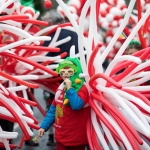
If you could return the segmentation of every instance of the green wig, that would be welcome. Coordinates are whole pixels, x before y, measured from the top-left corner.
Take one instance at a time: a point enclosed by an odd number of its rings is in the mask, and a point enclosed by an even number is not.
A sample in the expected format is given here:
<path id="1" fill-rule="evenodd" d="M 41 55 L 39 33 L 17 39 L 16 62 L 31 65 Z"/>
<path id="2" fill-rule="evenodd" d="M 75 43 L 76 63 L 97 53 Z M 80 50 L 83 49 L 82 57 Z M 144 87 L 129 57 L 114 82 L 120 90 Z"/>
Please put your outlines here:
<path id="1" fill-rule="evenodd" d="M 130 40 L 132 41 L 128 44 L 131 45 L 141 45 L 141 43 L 139 41 L 135 40 Z"/>
<path id="2" fill-rule="evenodd" d="M 82 70 L 80 62 L 78 58 L 73 58 L 67 57 L 65 60 L 58 64 L 60 65 L 56 68 L 56 72 L 59 73 L 60 69 L 64 68 L 65 67 L 69 67 L 73 69 L 75 70 L 73 71 L 75 71 L 73 76 L 70 77 L 70 79 L 72 82 L 72 89 L 73 87 L 75 91 L 78 92 L 83 85 L 84 83 L 84 79 L 79 77 L 79 76 L 82 72 Z M 68 98 L 67 97 L 65 93 L 64 96 L 64 100 Z M 64 105 L 69 106 L 71 105 L 68 103 Z M 80 82 L 77 82 L 78 81 Z"/>
<path id="3" fill-rule="evenodd" d="M 61 69 L 67 66 L 68 67 L 72 68 L 75 71 L 73 76 L 70 77 L 70 79 L 72 82 L 72 87 L 76 90 L 74 91 L 78 92 L 84 83 L 84 79 L 79 77 L 80 73 L 82 73 L 82 70 L 80 62 L 78 58 L 73 58 L 67 57 L 65 60 L 58 64 L 60 65 L 56 68 L 56 72 L 59 74 L 60 69 Z M 77 78 L 79 81 L 80 79 L 80 83 L 76 83 Z"/>
<path id="4" fill-rule="evenodd" d="M 34 5 L 33 0 L 20 0 L 21 5 L 23 6 L 30 7 L 34 9 L 36 12 Z"/>

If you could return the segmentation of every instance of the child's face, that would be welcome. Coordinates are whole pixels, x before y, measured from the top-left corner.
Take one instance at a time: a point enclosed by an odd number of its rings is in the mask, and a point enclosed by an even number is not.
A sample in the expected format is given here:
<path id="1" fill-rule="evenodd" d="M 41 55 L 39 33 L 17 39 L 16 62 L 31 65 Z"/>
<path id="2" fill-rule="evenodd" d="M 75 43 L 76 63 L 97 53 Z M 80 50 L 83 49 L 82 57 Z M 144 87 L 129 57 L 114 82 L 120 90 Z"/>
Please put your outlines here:
<path id="1" fill-rule="evenodd" d="M 132 55 L 134 53 L 138 51 L 138 49 L 136 49 L 132 48 L 134 49 L 130 49 L 127 51 L 127 55 Z"/>
<path id="2" fill-rule="evenodd" d="M 60 69 L 59 73 L 60 75 L 63 79 L 63 80 L 67 79 L 71 79 L 69 78 L 74 75 L 74 70 L 71 68 L 64 68 Z"/>

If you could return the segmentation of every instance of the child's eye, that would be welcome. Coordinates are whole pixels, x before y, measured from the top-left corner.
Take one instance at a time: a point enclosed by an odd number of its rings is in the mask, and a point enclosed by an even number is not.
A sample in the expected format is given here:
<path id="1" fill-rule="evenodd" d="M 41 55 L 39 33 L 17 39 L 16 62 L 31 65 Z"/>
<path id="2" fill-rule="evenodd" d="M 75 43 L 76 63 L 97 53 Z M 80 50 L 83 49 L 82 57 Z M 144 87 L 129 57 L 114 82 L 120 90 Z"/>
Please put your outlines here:
<path id="1" fill-rule="evenodd" d="M 65 71 L 61 71 L 60 74 L 60 76 L 63 76 L 64 72 Z"/>
<path id="2" fill-rule="evenodd" d="M 69 74 L 72 75 L 75 73 L 72 71 L 68 71 Z"/>

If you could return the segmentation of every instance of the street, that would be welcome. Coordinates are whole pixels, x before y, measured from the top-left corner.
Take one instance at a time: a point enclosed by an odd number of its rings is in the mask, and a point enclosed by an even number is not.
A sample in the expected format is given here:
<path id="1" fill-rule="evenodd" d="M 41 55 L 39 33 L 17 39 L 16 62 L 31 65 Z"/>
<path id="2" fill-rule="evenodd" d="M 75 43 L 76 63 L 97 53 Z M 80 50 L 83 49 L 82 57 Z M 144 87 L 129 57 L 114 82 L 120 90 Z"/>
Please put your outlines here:
<path id="1" fill-rule="evenodd" d="M 28 146 L 24 144 L 23 145 L 21 149 L 22 150 L 54 150 L 55 148 L 51 146 L 47 146 L 46 144 L 48 139 L 48 132 L 46 132 L 43 137 L 44 138 L 38 138 L 39 144 L 39 146 Z M 34 94 L 36 98 L 39 102 L 43 108 L 44 110 L 45 108 L 45 102 L 43 98 L 43 94 L 41 89 L 36 89 L 34 92 Z M 39 125 L 40 125 L 44 117 L 36 107 L 34 107 L 33 109 L 34 111 L 34 115 L 35 117 L 39 122 L 38 126 Z M 14 140 L 14 144 L 18 146 L 19 143 L 22 135 L 22 132 L 17 124 L 16 126 L 15 124 L 14 131 L 19 133 L 18 137 L 15 139 Z M 37 132 L 38 131 L 34 130 L 34 134 L 36 134 L 33 136 L 37 136 Z M 19 150 L 19 148 L 16 148 L 16 150 Z"/>

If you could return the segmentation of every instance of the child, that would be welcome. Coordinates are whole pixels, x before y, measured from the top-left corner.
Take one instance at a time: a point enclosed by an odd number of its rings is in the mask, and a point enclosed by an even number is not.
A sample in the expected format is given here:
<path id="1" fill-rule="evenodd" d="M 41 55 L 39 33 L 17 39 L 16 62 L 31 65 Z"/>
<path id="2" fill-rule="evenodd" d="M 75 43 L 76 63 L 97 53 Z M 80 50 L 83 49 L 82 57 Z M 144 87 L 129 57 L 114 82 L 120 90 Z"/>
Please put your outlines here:
<path id="1" fill-rule="evenodd" d="M 54 101 L 53 101 L 47 114 L 42 123 L 38 132 L 38 134 L 41 138 L 43 136 L 44 132 L 46 132 L 52 125 L 54 123 L 55 130 L 56 148 L 58 150 L 85 150 L 85 146 L 88 142 L 87 143 L 86 129 L 86 125 L 87 119 L 90 114 L 90 108 L 88 107 L 84 107 L 88 100 L 88 91 L 85 85 L 84 84 L 84 79 L 83 79 L 79 77 L 80 73 L 82 73 L 81 66 L 79 60 L 76 58 L 71 58 L 67 57 L 64 61 L 59 64 L 58 68 L 56 68 L 56 72 L 61 75 L 64 81 L 59 87 L 57 92 L 56 92 Z"/>

